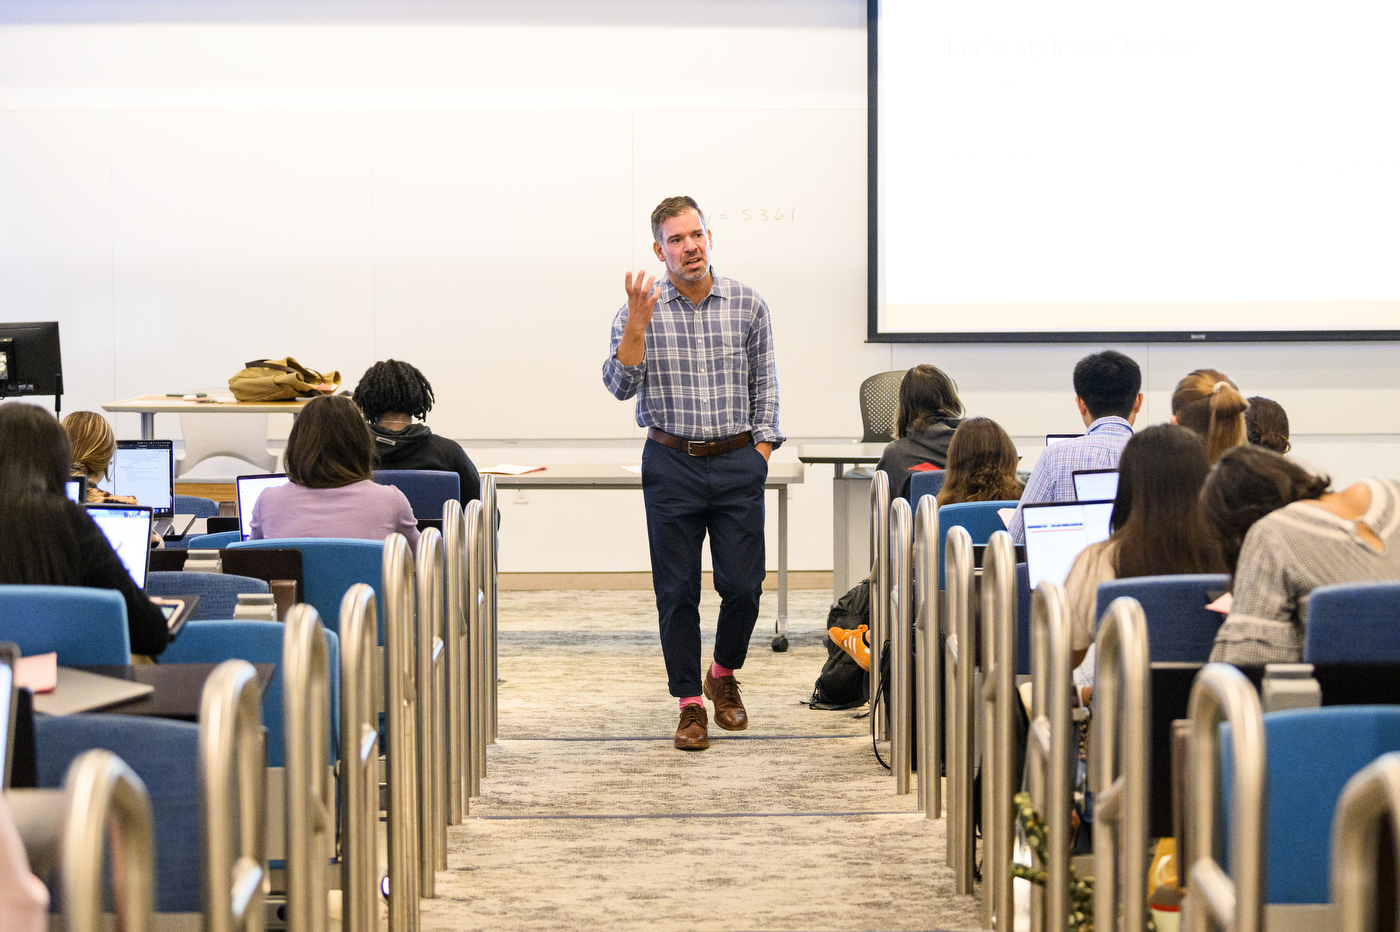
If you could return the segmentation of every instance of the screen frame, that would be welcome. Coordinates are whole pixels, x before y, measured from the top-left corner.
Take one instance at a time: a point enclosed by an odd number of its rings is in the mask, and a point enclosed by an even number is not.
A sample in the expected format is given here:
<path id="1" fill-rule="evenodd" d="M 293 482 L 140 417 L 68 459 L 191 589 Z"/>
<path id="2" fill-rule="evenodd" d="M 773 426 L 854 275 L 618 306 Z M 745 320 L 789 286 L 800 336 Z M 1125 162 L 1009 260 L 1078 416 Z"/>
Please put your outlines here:
<path id="1" fill-rule="evenodd" d="M 144 592 L 149 582 L 150 570 L 150 535 L 154 526 L 155 516 L 154 509 L 150 506 L 110 503 L 94 504 L 86 506 L 87 512 L 118 511 L 144 511 L 147 516 L 147 545 L 144 549 L 145 567 L 142 580 L 139 584 L 133 577 L 132 582 L 140 591 Z M 107 540 L 105 530 L 102 537 Z"/>
<path id="2" fill-rule="evenodd" d="M 175 463 L 173 452 L 173 440 L 142 439 L 140 440 L 117 440 L 117 451 L 114 455 L 114 470 L 112 482 L 114 494 L 122 494 L 116 487 L 115 460 L 120 457 L 121 450 L 138 450 L 161 449 L 167 451 L 169 463 L 168 472 L 170 479 L 170 507 L 165 509 L 155 506 L 148 506 L 153 508 L 155 518 L 169 518 L 174 516 L 174 494 Z"/>
<path id="3" fill-rule="evenodd" d="M 3 748 L 0 748 L 0 792 L 11 788 L 17 719 L 18 691 L 15 670 L 15 665 L 21 655 L 18 646 L 11 642 L 0 642 L 0 665 L 9 669 L 9 685 L 8 694 L 4 696 L 7 707 L 0 716 L 0 738 L 4 739 Z"/>
<path id="4" fill-rule="evenodd" d="M 867 52 L 867 343 L 1040 344 L 1108 343 L 1127 344 L 1164 343 L 1305 343 L 1400 342 L 1400 330 L 1235 330 L 1075 331 L 1051 332 L 1022 331 L 992 332 L 957 331 L 881 332 L 879 318 L 884 272 L 879 205 L 881 200 L 879 133 L 879 39 L 882 0 L 867 0 L 866 16 Z"/>
<path id="5" fill-rule="evenodd" d="M 240 541 L 246 541 L 250 539 L 251 529 L 251 512 L 249 516 L 249 521 L 247 529 L 243 524 L 243 512 L 241 492 L 242 483 L 246 481 L 276 478 L 283 478 L 290 482 L 290 477 L 285 472 L 281 473 L 268 473 L 239 476 L 235 478 L 235 500 L 240 522 L 239 529 Z"/>
<path id="6" fill-rule="evenodd" d="M 60 399 L 63 394 L 63 382 L 60 328 L 58 321 L 36 322 L 6 322 L 0 322 L 0 341 L 9 341 L 16 358 L 9 361 L 15 368 L 11 381 L 0 381 L 0 397 L 50 396 Z"/>
<path id="7" fill-rule="evenodd" d="M 1107 500 L 1101 499 L 1088 501 L 1064 501 L 1027 503 L 1022 506 L 1023 515 L 1033 510 L 1056 507 L 1084 507 L 1094 505 L 1102 506 L 1106 505 L 1110 507 L 1109 516 L 1109 535 L 1102 540 L 1110 539 L 1113 533 L 1112 520 L 1112 508 L 1117 500 Z M 1031 574 L 1031 552 L 1029 527 L 1026 523 L 1025 546 L 1026 550 L 1027 572 Z M 1084 549 L 1092 545 L 1098 542 L 1089 542 Z M 1077 553 L 1075 559 L 1079 559 Z"/>

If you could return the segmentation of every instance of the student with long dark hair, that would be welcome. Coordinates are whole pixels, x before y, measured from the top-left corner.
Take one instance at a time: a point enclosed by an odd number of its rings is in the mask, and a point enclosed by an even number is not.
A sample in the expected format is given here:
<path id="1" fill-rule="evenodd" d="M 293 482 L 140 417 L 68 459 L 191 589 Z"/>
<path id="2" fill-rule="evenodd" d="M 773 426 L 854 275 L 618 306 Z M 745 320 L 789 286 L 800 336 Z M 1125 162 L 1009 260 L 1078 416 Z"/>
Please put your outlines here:
<path id="1" fill-rule="evenodd" d="M 1260 446 L 1281 454 L 1287 454 L 1291 449 L 1289 421 L 1285 410 L 1277 401 L 1260 396 L 1253 396 L 1248 399 L 1249 406 L 1245 414 L 1246 432 L 1248 442 L 1253 445 Z"/>
<path id="2" fill-rule="evenodd" d="M 383 540 L 391 533 L 402 533 L 415 549 L 419 534 L 410 504 L 399 489 L 372 482 L 373 446 L 370 430 L 359 407 L 347 396 L 323 396 L 312 399 L 299 413 L 288 438 L 284 460 L 290 483 L 264 491 L 258 498 L 251 518 L 252 539 L 305 537 Z"/>
<path id="3" fill-rule="evenodd" d="M 110 589 L 121 592 L 126 604 L 132 653 L 151 657 L 162 652 L 168 644 L 168 628 L 163 614 L 137 587 L 104 535 L 82 508 L 66 499 L 65 486 L 73 462 L 67 434 L 56 418 L 37 406 L 22 404 L 0 405 L 0 523 L 0 584 L 63 585 Z"/>
<path id="4" fill-rule="evenodd" d="M 895 440 L 887 445 L 876 468 L 889 476 L 891 495 L 908 499 L 912 467 L 928 464 L 941 469 L 946 466 L 950 442 L 964 412 L 954 380 L 941 370 L 931 365 L 920 364 L 907 371 L 900 384 L 894 429 Z"/>

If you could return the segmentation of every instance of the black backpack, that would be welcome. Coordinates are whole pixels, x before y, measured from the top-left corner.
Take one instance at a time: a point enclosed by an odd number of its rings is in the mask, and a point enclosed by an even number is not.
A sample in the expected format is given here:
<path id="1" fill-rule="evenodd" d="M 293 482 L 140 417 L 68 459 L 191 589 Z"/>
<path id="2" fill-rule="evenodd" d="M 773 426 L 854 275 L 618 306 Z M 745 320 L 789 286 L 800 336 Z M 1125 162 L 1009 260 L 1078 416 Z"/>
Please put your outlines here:
<path id="1" fill-rule="evenodd" d="M 868 701 L 868 673 L 848 654 L 827 635 L 822 639 L 829 652 L 816 683 L 809 704 L 810 708 L 822 710 L 839 710 L 859 707 Z M 842 597 L 829 613 L 827 627 L 854 629 L 863 624 L 869 625 L 869 580 L 862 582 Z"/>

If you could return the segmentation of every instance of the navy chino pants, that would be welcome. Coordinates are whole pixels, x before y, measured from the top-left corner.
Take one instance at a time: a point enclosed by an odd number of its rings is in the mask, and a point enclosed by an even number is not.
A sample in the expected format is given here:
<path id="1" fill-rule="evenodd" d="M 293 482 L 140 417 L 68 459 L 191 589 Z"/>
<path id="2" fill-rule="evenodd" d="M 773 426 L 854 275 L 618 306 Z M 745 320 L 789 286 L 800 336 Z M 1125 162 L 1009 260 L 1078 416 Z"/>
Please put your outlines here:
<path id="1" fill-rule="evenodd" d="M 709 533 L 715 588 L 721 599 L 713 658 L 722 667 L 737 669 L 743 665 L 758 612 L 765 570 L 764 501 L 767 462 L 752 444 L 725 454 L 698 458 L 647 439 L 643 453 L 642 477 L 655 594 L 670 694 L 678 698 L 702 695 L 702 680 L 699 605 L 701 593 L 701 550 L 705 535 Z"/>

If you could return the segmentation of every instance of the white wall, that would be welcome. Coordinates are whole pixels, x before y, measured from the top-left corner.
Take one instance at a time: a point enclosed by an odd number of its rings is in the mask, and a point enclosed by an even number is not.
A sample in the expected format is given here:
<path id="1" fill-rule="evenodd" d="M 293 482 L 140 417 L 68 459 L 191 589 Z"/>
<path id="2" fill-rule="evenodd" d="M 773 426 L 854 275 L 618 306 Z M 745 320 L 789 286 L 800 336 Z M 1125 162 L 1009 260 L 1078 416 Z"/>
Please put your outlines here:
<path id="1" fill-rule="evenodd" d="M 773 307 L 785 430 L 794 440 L 777 455 L 794 459 L 801 441 L 858 436 L 857 385 L 870 373 L 932 361 L 957 377 L 970 411 L 1000 419 L 1032 460 L 1044 432 L 1076 428 L 1068 371 L 1088 347 L 865 345 L 865 32 L 862 0 L 669 3 L 499 2 L 0 2 L 0 318 L 62 321 L 69 411 L 139 394 L 218 385 L 250 357 L 288 354 L 355 379 L 373 360 L 397 355 L 423 367 L 440 395 L 429 424 L 464 443 L 477 461 L 637 460 L 640 443 L 630 405 L 611 400 L 598 377 L 624 271 L 654 262 L 645 218 L 660 197 L 687 191 L 712 215 L 717 268 L 758 288 Z M 1212 365 L 1290 410 L 1299 457 L 1345 481 L 1368 473 L 1400 474 L 1400 353 L 1394 345 L 1326 346 L 1127 346 L 1147 373 L 1146 423 L 1164 420 L 1169 389 L 1188 369 Z M 639 493 L 538 492 L 504 506 L 503 570 L 646 570 L 645 530 Z M 793 495 L 791 567 L 830 568 L 830 467 L 817 466 Z M 136 435 L 135 416 L 114 418 L 120 436 Z M 176 418 L 158 419 L 159 435 L 179 437 Z"/>

